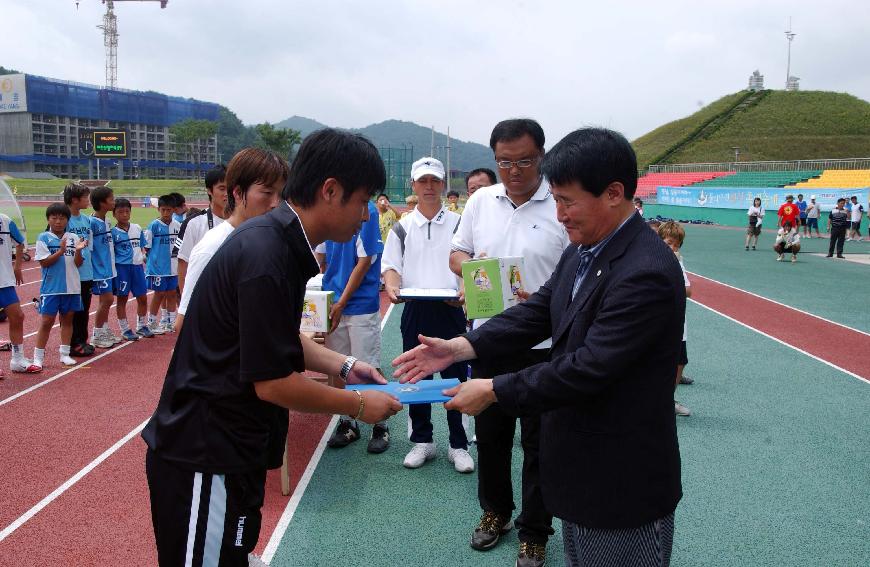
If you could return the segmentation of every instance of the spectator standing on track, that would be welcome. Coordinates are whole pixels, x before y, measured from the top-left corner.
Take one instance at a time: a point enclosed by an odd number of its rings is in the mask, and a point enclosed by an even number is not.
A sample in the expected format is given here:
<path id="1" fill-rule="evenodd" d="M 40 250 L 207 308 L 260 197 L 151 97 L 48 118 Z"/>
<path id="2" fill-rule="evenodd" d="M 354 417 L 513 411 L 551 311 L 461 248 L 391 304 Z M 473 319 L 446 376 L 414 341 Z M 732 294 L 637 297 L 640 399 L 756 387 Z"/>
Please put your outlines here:
<path id="1" fill-rule="evenodd" d="M 37 373 L 42 371 L 44 360 L 45 348 L 56 317 L 60 314 L 60 362 L 65 366 L 74 366 L 76 362 L 70 355 L 70 345 L 74 312 L 81 310 L 80 280 L 77 268 L 84 262 L 82 251 L 88 246 L 88 242 L 79 238 L 76 234 L 66 231 L 71 214 L 68 206 L 59 203 L 55 203 L 46 208 L 46 218 L 50 229 L 40 234 L 37 239 L 35 259 L 40 263 L 42 275 L 38 310 L 41 316 L 32 362 L 26 371 L 30 373 Z"/>
<path id="2" fill-rule="evenodd" d="M 88 343 L 89 336 L 88 327 L 93 275 L 89 248 L 84 248 L 81 252 L 84 261 L 78 266 L 80 281 L 81 308 L 73 315 L 73 329 L 70 354 L 74 357 L 86 357 L 94 354 L 95 348 L 92 344 Z M 64 187 L 64 203 L 69 207 L 71 215 L 67 227 L 69 232 L 77 235 L 81 241 L 91 241 L 91 218 L 80 213 L 90 206 L 89 199 L 90 190 L 87 186 L 77 183 L 70 183 Z"/>
<path id="3" fill-rule="evenodd" d="M 147 253 L 146 272 L 148 289 L 154 291 L 149 311 L 149 330 L 154 334 L 162 334 L 174 331 L 177 282 L 177 260 L 172 257 L 172 248 L 180 227 L 178 223 L 172 219 L 172 199 L 164 194 L 158 200 L 159 217 L 150 223 L 146 231 L 146 249 Z M 158 318 L 158 312 L 165 299 L 168 313 L 168 324 L 163 324 Z"/>
<path id="4" fill-rule="evenodd" d="M 208 232 L 191 251 L 187 274 L 187 282 L 180 301 L 176 323 L 176 330 L 180 331 L 183 325 L 183 320 L 199 277 L 216 252 L 235 228 L 248 219 L 264 214 L 277 206 L 281 192 L 289 174 L 289 168 L 286 161 L 273 151 L 257 148 L 245 148 L 237 153 L 231 160 L 226 169 L 227 197 L 227 220 Z"/>
<path id="5" fill-rule="evenodd" d="M 751 244 L 753 252 L 756 249 L 758 238 L 761 232 L 762 222 L 765 213 L 761 198 L 756 197 L 747 212 L 748 218 L 748 225 L 746 233 L 745 250 L 749 250 Z"/>
<path id="6" fill-rule="evenodd" d="M 467 196 L 469 197 L 480 188 L 495 185 L 498 183 L 496 175 L 491 169 L 485 168 L 478 168 L 468 173 L 465 178 L 467 192 Z"/>
<path id="7" fill-rule="evenodd" d="M 834 209 L 830 210 L 827 227 L 830 234 L 829 250 L 827 256 L 828 258 L 832 257 L 836 246 L 837 258 L 844 258 L 843 249 L 846 231 L 849 224 L 849 214 L 845 211 L 846 198 L 839 198 Z"/>
<path id="8" fill-rule="evenodd" d="M 796 263 L 798 254 L 801 248 L 800 241 L 800 235 L 797 224 L 795 225 L 789 220 L 785 220 L 782 227 L 779 228 L 775 242 L 774 249 L 778 253 L 777 261 L 782 261 L 786 252 L 792 253 L 791 263 Z"/>
<path id="9" fill-rule="evenodd" d="M 123 338 L 129 341 L 135 341 L 140 337 L 153 338 L 154 334 L 148 329 L 147 312 L 147 289 L 144 268 L 144 250 L 146 243 L 145 233 L 138 224 L 130 222 L 132 205 L 128 199 L 120 198 L 115 201 L 113 215 L 116 220 L 116 226 L 112 228 L 112 237 L 114 245 L 117 277 L 114 284 L 116 300 L 116 310 L 120 332 Z M 126 308 L 128 297 L 132 294 L 136 301 L 137 323 L 135 332 L 130 328 L 127 318 Z"/>
<path id="10" fill-rule="evenodd" d="M 209 171 L 205 177 L 206 190 L 209 200 L 209 207 L 199 215 L 186 219 L 180 225 L 177 238 L 174 243 L 174 252 L 177 257 L 179 290 L 183 293 L 184 284 L 190 255 L 194 247 L 204 236 L 208 231 L 222 223 L 228 215 L 226 209 L 227 201 L 226 167 L 221 165 Z"/>
<path id="11" fill-rule="evenodd" d="M 852 205 L 851 210 L 850 236 L 847 240 L 861 241 L 861 237 L 860 228 L 863 217 L 864 209 L 863 205 L 858 203 L 858 197 L 853 195 L 850 200 Z"/>
<path id="12" fill-rule="evenodd" d="M 811 195 L 810 202 L 807 207 L 806 218 L 807 224 L 805 228 L 805 236 L 808 238 L 812 238 L 812 233 L 814 227 L 815 229 L 817 238 L 821 238 L 818 226 L 818 221 L 821 213 L 820 206 L 816 201 L 816 195 Z"/>
<path id="13" fill-rule="evenodd" d="M 557 219 L 557 208 L 548 182 L 539 169 L 544 153 L 545 135 L 539 124 L 531 119 L 510 119 L 497 124 L 491 134 L 490 143 L 502 183 L 477 190 L 467 202 L 462 221 L 453 239 L 450 266 L 455 275 L 461 275 L 462 263 L 470 258 L 524 256 L 523 299 L 533 293 L 549 279 L 569 241 L 565 228 Z M 478 456 L 478 498 L 483 514 L 471 537 L 471 547 L 481 551 L 493 548 L 503 534 L 513 528 L 514 500 L 511 463 L 517 416 L 508 413 L 497 403 L 475 418 Z M 544 506 L 540 487 L 539 454 L 541 417 L 536 415 L 520 417 L 523 457 L 521 491 L 521 509 L 516 521 L 520 543 L 517 560 L 520 567 L 540 565 L 545 561 L 546 543 L 553 532 L 551 515 Z M 474 361 L 471 366 L 472 378 L 486 378 L 525 368 L 548 360 L 551 341 L 547 341 L 506 360 Z M 474 329 L 485 327 L 486 320 L 474 320 Z"/>
<path id="14" fill-rule="evenodd" d="M 92 295 L 98 297 L 98 306 L 96 312 L 91 343 L 98 348 L 110 348 L 124 339 L 111 333 L 108 323 L 109 311 L 114 299 L 114 279 L 117 275 L 115 264 L 114 244 L 111 224 L 106 219 L 107 212 L 114 210 L 114 197 L 112 189 L 104 186 L 95 188 L 89 196 L 94 212 L 91 218 L 91 240 L 89 244 L 91 253 L 91 261 L 93 273 Z"/>
<path id="15" fill-rule="evenodd" d="M 399 217 L 399 213 L 391 204 L 389 198 L 385 193 L 381 193 L 376 200 L 377 204 L 379 227 L 382 242 L 385 242 L 388 234 Z"/>
<path id="16" fill-rule="evenodd" d="M 460 280 L 449 268 L 451 240 L 461 219 L 459 214 L 448 210 L 441 202 L 446 176 L 443 164 L 435 158 L 425 157 L 413 162 L 411 170 L 412 189 L 419 199 L 419 204 L 415 210 L 394 226 L 385 244 L 382 268 L 386 290 L 391 302 L 400 303 L 399 291 L 401 287 L 450 289 L 460 291 Z M 408 351 L 420 344 L 418 338 L 420 334 L 449 339 L 464 333 L 466 329 L 466 319 L 460 303 L 437 300 L 412 300 L 405 303 L 402 315 L 401 330 L 403 351 Z M 416 404 L 409 407 L 412 447 L 402 462 L 406 468 L 416 469 L 437 456 L 431 417 L 431 404 Z M 474 462 L 467 450 L 468 440 L 461 413 L 454 411 L 447 411 L 449 439 L 448 459 L 461 474 L 474 471 Z M 441 370 L 441 378 L 456 378 L 464 382 L 468 376 L 468 366 L 464 363 L 458 363 Z"/>
<path id="17" fill-rule="evenodd" d="M 799 221 L 798 219 L 800 211 L 796 204 L 793 201 L 794 197 L 791 195 L 786 196 L 786 203 L 781 205 L 778 211 L 778 226 L 781 227 L 787 221 L 789 221 L 792 227 L 796 227 Z"/>
<path id="18" fill-rule="evenodd" d="M 361 136 L 326 128 L 306 136 L 294 160 L 284 193 L 287 200 L 271 211 L 247 221 L 233 231 L 203 271 L 189 305 L 187 318 L 174 350 L 157 409 L 142 434 L 148 448 L 145 461 L 158 561 L 162 565 L 245 567 L 258 541 L 267 469 L 280 468 L 288 436 L 289 409 L 303 412 L 353 415 L 370 424 L 398 413 L 402 405 L 393 397 L 378 391 L 351 391 L 329 387 L 302 375 L 306 369 L 339 376 L 351 384 L 386 381 L 367 363 L 327 350 L 299 332 L 306 282 L 319 271 L 312 249 L 325 240 L 348 241 L 368 216 L 368 200 L 385 185 L 386 171 L 375 146 Z"/>
<path id="19" fill-rule="evenodd" d="M 13 220 L 5 214 L 0 213 L 0 305 L 8 316 L 11 351 L 10 368 L 11 372 L 26 372 L 31 363 L 24 355 L 23 330 L 24 315 L 15 287 L 24 283 L 21 267 L 26 241 Z"/>
<path id="20" fill-rule="evenodd" d="M 322 290 L 334 292 L 334 301 L 329 315 L 331 327 L 325 338 L 326 348 L 344 355 L 352 356 L 369 364 L 381 373 L 380 296 L 380 277 L 384 243 L 380 236 L 379 217 L 377 209 L 373 203 L 368 204 L 368 218 L 357 233 L 347 242 L 341 243 L 328 240 L 317 247 L 317 252 L 323 255 L 326 267 L 323 276 Z M 342 416 L 327 445 L 332 448 L 342 448 L 359 439 L 360 433 L 358 422 L 350 416 Z M 369 453 L 383 453 L 389 446 L 389 428 L 385 420 L 373 426 L 367 449 Z M 331 383 L 336 380 L 336 376 L 330 376 Z"/>
<path id="21" fill-rule="evenodd" d="M 675 254 L 680 265 L 684 281 L 686 298 L 691 298 L 691 286 L 680 251 L 685 239 L 685 231 L 681 225 L 673 221 L 668 221 L 658 226 L 657 233 Z M 683 333 L 674 387 L 675 392 L 678 385 L 693 385 L 694 380 L 683 375 L 684 368 L 688 364 L 687 351 L 687 323 L 684 319 Z M 690 409 L 674 399 L 675 415 L 687 417 L 692 415 Z"/>
<path id="22" fill-rule="evenodd" d="M 799 218 L 798 220 L 799 224 L 795 224 L 795 228 L 801 233 L 801 226 L 805 237 L 807 232 L 807 215 L 808 203 L 804 199 L 802 194 L 798 194 L 795 204 L 799 209 Z"/>

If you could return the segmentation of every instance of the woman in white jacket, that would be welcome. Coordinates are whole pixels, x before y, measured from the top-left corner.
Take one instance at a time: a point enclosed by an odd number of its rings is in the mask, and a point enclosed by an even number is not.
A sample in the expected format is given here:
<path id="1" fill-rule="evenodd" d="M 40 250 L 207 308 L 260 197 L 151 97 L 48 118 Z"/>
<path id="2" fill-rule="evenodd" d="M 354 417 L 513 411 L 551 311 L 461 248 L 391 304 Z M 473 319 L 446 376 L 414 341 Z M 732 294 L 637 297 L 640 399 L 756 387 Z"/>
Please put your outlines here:
<path id="1" fill-rule="evenodd" d="M 745 246 L 745 250 L 749 251 L 750 243 L 752 239 L 752 250 L 756 250 L 757 241 L 761 232 L 762 222 L 765 212 L 760 198 L 756 197 L 753 202 L 752 206 L 747 210 L 748 220 L 748 225 L 746 233 Z"/>

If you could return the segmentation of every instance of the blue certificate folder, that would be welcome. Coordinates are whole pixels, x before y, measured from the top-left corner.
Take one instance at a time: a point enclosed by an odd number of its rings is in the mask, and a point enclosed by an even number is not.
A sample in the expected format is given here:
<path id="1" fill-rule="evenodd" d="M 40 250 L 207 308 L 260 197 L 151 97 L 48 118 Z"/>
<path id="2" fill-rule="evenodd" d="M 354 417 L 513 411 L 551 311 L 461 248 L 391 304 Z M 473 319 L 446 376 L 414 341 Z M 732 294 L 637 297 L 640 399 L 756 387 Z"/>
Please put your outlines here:
<path id="1" fill-rule="evenodd" d="M 402 384 L 398 382 L 389 382 L 385 385 L 346 385 L 347 390 L 376 390 L 385 392 L 396 396 L 402 404 L 444 403 L 452 399 L 442 394 L 442 390 L 448 389 L 456 386 L 460 383 L 458 379 L 427 380 L 422 380 L 414 384 Z"/>

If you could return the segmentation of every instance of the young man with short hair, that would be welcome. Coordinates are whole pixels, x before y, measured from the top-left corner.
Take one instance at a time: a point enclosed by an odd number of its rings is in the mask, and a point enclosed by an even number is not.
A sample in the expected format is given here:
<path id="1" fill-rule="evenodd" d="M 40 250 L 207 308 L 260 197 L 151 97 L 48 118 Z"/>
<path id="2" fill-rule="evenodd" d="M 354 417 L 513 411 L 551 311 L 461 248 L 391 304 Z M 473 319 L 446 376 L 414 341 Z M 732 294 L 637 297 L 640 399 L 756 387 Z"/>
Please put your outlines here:
<path id="1" fill-rule="evenodd" d="M 147 314 L 147 287 L 144 269 L 144 249 L 146 245 L 145 233 L 138 224 L 130 222 L 132 206 L 127 198 L 117 198 L 113 213 L 116 220 L 116 226 L 112 228 L 112 237 L 114 245 L 117 276 L 115 282 L 116 310 L 120 332 L 125 340 L 134 341 L 141 337 L 153 339 L 154 335 L 148 327 Z M 128 297 L 132 294 L 136 301 L 137 325 L 131 329 L 127 319 L 126 308 Z"/>
<path id="2" fill-rule="evenodd" d="M 467 196 L 471 197 L 473 193 L 482 187 L 486 187 L 498 184 L 495 172 L 488 168 L 478 168 L 468 173 L 465 178 L 465 182 L 467 191 Z"/>
<path id="3" fill-rule="evenodd" d="M 795 204 L 799 210 L 799 215 L 797 221 L 794 225 L 795 229 L 800 232 L 802 226 L 804 236 L 806 236 L 807 228 L 807 217 L 808 203 L 804 199 L 803 194 L 798 194 Z"/>
<path id="4" fill-rule="evenodd" d="M 813 229 L 815 228 L 817 238 L 821 238 L 818 226 L 818 222 L 820 215 L 820 206 L 816 201 L 816 196 L 812 195 L 807 206 L 806 217 L 807 224 L 805 227 L 805 236 L 808 238 L 812 238 Z"/>
<path id="5" fill-rule="evenodd" d="M 450 243 L 461 217 L 444 206 L 441 200 L 445 182 L 445 170 L 440 160 L 425 156 L 413 163 L 411 172 L 412 188 L 420 203 L 411 213 L 394 226 L 385 245 L 383 262 L 381 268 L 390 302 L 397 303 L 402 301 L 399 295 L 400 288 L 428 288 L 460 290 L 460 279 L 449 270 Z M 405 303 L 401 323 L 403 351 L 411 350 L 420 344 L 418 338 L 420 334 L 449 339 L 464 333 L 466 321 L 461 305 L 456 302 L 412 300 Z M 430 404 L 416 404 L 408 407 L 412 430 L 410 440 L 415 444 L 404 459 L 404 467 L 416 469 L 436 456 Z M 468 473 L 474 471 L 474 462 L 467 450 L 468 441 L 461 414 L 448 410 L 449 443 L 448 458 L 457 472 Z M 467 379 L 467 364 L 460 363 L 444 369 L 441 373 L 442 378 L 458 378 L 461 382 Z"/>
<path id="6" fill-rule="evenodd" d="M 0 305 L 8 316 L 11 351 L 10 368 L 11 372 L 26 372 L 31 363 L 24 355 L 23 330 L 24 315 L 15 287 L 24 283 L 21 266 L 26 243 L 25 238 L 19 230 L 15 222 L 8 215 L 0 213 Z"/>
<path id="7" fill-rule="evenodd" d="M 799 222 L 798 217 L 799 219 L 800 210 L 797 205 L 793 202 L 794 198 L 792 195 L 786 195 L 786 203 L 781 205 L 778 211 L 778 226 L 781 227 L 786 221 L 790 222 L 792 226 L 796 226 Z"/>
<path id="8" fill-rule="evenodd" d="M 181 224 L 185 221 L 188 208 L 186 204 L 186 198 L 181 193 L 176 192 L 169 194 L 174 198 L 173 219 Z"/>
<path id="9" fill-rule="evenodd" d="M 861 241 L 861 237 L 860 228 L 863 217 L 864 209 L 863 205 L 859 204 L 857 196 L 852 195 L 850 200 L 851 202 L 851 213 L 849 237 L 847 240 Z"/>
<path id="10" fill-rule="evenodd" d="M 845 211 L 846 198 L 838 198 L 835 208 L 830 211 L 829 215 L 827 228 L 830 233 L 830 237 L 829 250 L 827 256 L 828 258 L 833 257 L 835 246 L 837 253 L 837 258 L 844 258 L 843 253 L 844 242 L 847 229 L 849 225 L 849 214 Z"/>
<path id="11" fill-rule="evenodd" d="M 98 297 L 98 302 L 93 331 L 92 344 L 98 348 L 110 348 L 123 340 L 112 333 L 108 325 L 109 311 L 114 299 L 113 287 L 114 279 L 117 275 L 115 264 L 114 244 L 111 225 L 106 218 L 108 212 L 114 210 L 114 197 L 112 189 L 104 186 L 95 188 L 90 195 L 90 199 L 94 212 L 91 218 L 91 230 L 92 236 L 89 244 L 91 253 L 91 263 L 93 272 L 92 295 Z"/>
<path id="12" fill-rule="evenodd" d="M 159 565 L 248 567 L 249 555 L 258 542 L 267 469 L 280 468 L 288 436 L 289 409 L 303 412 L 352 415 L 370 424 L 398 413 L 402 405 L 393 397 L 378 391 L 351 391 L 322 384 L 301 374 L 306 370 L 338 375 L 348 384 L 387 382 L 370 364 L 327 350 L 299 332 L 306 282 L 319 271 L 311 248 L 326 240 L 349 241 L 367 216 L 369 198 L 384 186 L 386 175 L 376 147 L 360 136 L 327 128 L 308 135 L 298 150 L 279 206 L 240 225 L 219 248 L 199 278 L 170 363 L 157 409 L 142 434 L 148 448 L 145 461 Z M 289 431 L 291 444 L 301 432 Z"/>
<path id="13" fill-rule="evenodd" d="M 76 311 L 73 317 L 70 355 L 74 357 L 86 357 L 94 354 L 96 348 L 88 342 L 89 338 L 88 326 L 91 297 L 93 274 L 89 247 L 87 246 L 80 251 L 83 260 L 78 269 L 80 284 L 81 309 Z M 92 237 L 90 217 L 80 212 L 90 206 L 89 199 L 90 189 L 86 186 L 79 183 L 70 183 L 65 186 L 63 193 L 64 202 L 70 210 L 70 215 L 66 231 L 76 235 L 81 241 L 90 242 Z"/>
<path id="14" fill-rule="evenodd" d="M 179 290 L 183 291 L 190 255 L 194 247 L 204 236 L 208 231 L 222 223 L 229 214 L 226 210 L 228 200 L 227 191 L 226 174 L 227 170 L 225 166 L 221 165 L 209 171 L 205 177 L 206 190 L 209 200 L 209 207 L 203 212 L 180 223 L 180 228 L 174 244 L 174 250 L 177 257 Z"/>

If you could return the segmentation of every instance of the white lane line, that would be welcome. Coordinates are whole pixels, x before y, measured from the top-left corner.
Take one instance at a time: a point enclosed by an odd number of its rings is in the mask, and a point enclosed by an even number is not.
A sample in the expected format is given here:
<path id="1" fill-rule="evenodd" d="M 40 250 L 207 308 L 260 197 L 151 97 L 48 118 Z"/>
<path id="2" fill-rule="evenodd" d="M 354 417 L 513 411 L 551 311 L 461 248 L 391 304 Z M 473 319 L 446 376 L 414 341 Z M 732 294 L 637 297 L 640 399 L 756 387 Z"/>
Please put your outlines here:
<path id="1" fill-rule="evenodd" d="M 763 296 L 754 293 L 696 273 L 688 272 L 692 276 L 701 278 L 729 288 L 778 305 L 799 313 L 840 327 L 852 331 L 868 336 L 870 336 L 870 332 L 866 332 L 843 324 L 838 322 L 827 319 L 809 312 L 803 311 L 794 307 Z"/>
<path id="2" fill-rule="evenodd" d="M 11 396 L 4 399 L 0 400 L 0 407 L 14 400 L 40 388 L 73 372 L 82 368 L 86 365 L 90 364 L 102 358 L 134 343 L 133 341 L 126 341 L 100 354 L 84 360 L 80 363 L 54 376 L 36 384 Z"/>
<path id="3" fill-rule="evenodd" d="M 22 515 L 10 524 L 0 532 L 0 542 L 1 542 L 75 484 L 139 433 L 145 426 L 150 418 L 150 417 L 144 421 L 83 468 Z"/>
<path id="4" fill-rule="evenodd" d="M 262 554 L 262 559 L 266 564 L 270 563 L 275 554 L 286 531 L 289 526 L 322 456 L 329 438 L 337 423 L 339 416 L 335 415 L 328 424 L 313 454 L 281 516 Z M 382 320 L 380 327 L 382 332 L 396 304 L 391 303 Z"/>
<path id="5" fill-rule="evenodd" d="M 794 345 L 793 345 L 727 315 L 693 299 L 687 300 L 737 324 L 757 333 L 782 345 L 792 349 L 801 354 L 811 358 L 828 366 L 844 373 L 866 384 L 870 384 L 870 379 L 861 376 L 824 359 L 805 351 Z"/>

